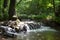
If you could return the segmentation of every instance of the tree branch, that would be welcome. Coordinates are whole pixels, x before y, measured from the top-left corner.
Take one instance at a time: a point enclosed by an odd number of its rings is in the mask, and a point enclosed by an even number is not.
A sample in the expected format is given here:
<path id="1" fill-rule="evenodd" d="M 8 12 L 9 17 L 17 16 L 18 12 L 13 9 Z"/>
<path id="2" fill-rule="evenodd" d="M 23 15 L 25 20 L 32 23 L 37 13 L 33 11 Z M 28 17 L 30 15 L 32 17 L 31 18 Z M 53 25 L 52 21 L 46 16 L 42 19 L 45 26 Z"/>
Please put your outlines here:
<path id="1" fill-rule="evenodd" d="M 21 0 L 15 5 L 17 5 L 23 0 Z"/>

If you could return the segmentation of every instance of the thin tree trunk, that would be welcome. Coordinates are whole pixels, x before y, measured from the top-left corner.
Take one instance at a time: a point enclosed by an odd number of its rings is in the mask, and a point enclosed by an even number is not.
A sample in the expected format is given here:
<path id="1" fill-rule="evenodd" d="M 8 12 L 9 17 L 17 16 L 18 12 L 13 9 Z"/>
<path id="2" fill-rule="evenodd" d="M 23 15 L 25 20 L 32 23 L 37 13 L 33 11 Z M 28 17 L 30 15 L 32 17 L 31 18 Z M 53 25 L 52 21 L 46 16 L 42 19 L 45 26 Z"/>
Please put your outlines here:
<path id="1" fill-rule="evenodd" d="M 3 4 L 3 8 L 2 11 L 4 17 L 5 10 L 3 10 L 7 7 L 8 1 L 9 0 L 4 0 Z"/>
<path id="2" fill-rule="evenodd" d="M 60 17 L 60 6 L 59 4 L 57 8 L 55 8 L 55 1 L 53 0 L 53 2 L 54 12 L 56 17 Z"/>
<path id="3" fill-rule="evenodd" d="M 55 14 L 55 1 L 53 0 L 53 8 L 54 6 L 53 10 Z"/>
<path id="4" fill-rule="evenodd" d="M 54 0 L 53 0 L 53 4 L 55 16 L 55 25 L 60 25 L 60 21 L 59 23 L 60 19 L 59 20 L 60 17 L 60 5 L 57 6 L 57 8 L 55 8 L 55 4 Z"/>
<path id="5" fill-rule="evenodd" d="M 8 10 L 9 18 L 9 19 L 13 19 L 12 18 L 15 13 L 15 6 L 16 0 L 10 0 L 9 11 Z"/>

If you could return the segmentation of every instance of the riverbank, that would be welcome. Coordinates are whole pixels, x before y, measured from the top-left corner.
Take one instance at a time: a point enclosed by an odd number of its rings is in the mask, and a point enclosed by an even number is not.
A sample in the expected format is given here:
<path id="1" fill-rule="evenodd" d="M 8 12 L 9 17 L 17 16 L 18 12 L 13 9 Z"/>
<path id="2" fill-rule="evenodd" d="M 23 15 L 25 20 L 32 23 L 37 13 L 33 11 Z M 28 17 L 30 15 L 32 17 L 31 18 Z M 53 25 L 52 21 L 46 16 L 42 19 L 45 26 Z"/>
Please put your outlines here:
<path id="1" fill-rule="evenodd" d="M 50 21 L 46 20 L 48 21 L 42 21 L 46 26 L 50 26 L 50 27 L 55 29 L 59 31 L 60 31 L 60 24 L 55 21 Z"/>

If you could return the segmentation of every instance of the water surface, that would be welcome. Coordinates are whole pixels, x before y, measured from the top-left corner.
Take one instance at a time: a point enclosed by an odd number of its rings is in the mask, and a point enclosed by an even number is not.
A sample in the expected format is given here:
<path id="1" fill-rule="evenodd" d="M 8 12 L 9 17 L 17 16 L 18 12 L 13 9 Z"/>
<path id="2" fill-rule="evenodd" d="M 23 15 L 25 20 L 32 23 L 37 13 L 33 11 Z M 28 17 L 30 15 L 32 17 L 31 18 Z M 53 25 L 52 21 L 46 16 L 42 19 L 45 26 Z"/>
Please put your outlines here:
<path id="1" fill-rule="evenodd" d="M 24 34 L 23 32 L 19 35 L 18 33 L 17 37 L 13 38 L 7 37 L 9 38 L 5 38 L 0 36 L 0 40 L 60 40 L 60 32 L 59 32 L 56 30 L 49 27 L 43 26 L 40 27 L 42 28 L 31 30 Z"/>

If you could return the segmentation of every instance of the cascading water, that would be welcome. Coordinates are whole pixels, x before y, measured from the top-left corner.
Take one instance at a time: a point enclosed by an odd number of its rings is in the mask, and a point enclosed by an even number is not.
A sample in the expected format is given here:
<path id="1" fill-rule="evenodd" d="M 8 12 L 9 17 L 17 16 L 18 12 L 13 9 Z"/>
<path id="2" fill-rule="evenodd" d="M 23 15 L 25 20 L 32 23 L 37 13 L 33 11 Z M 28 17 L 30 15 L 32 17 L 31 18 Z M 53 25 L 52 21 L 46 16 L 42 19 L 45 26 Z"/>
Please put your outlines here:
<path id="1" fill-rule="evenodd" d="M 23 29 L 22 34 L 24 30 L 23 28 L 25 25 L 26 28 L 25 29 L 27 30 L 27 34 L 29 32 L 37 32 L 50 31 L 57 31 L 49 27 L 45 26 L 41 23 L 39 24 L 33 21 L 26 21 L 24 22 L 20 22 L 20 24 L 18 24 L 18 26 L 22 31 Z M 18 33 L 15 33 L 7 31 L 8 32 L 12 34 L 13 34 L 17 35 L 21 33 L 22 32 Z M 1 26 L 2 27 L 4 28 L 5 27 Z M 8 27 L 7 27 L 8 29 L 10 28 Z M 5 29 L 6 29 L 7 28 L 5 28 Z"/>
<path id="2" fill-rule="evenodd" d="M 25 34 L 22 32 L 20 36 L 19 35 L 17 36 L 17 40 L 21 39 L 20 40 L 29 40 L 32 39 L 33 36 L 32 35 L 34 35 L 35 33 L 38 33 L 39 32 L 39 33 L 43 33 L 45 31 L 46 32 L 46 31 L 56 32 L 56 30 L 46 26 L 44 26 L 42 24 L 36 24 L 36 23 L 24 23 L 24 24 L 27 27 L 27 33 Z M 39 36 L 40 34 L 37 34 Z M 33 39 L 35 39 L 34 37 Z M 34 34 L 33 33 L 34 33 Z"/>
<path id="3" fill-rule="evenodd" d="M 53 37 L 54 39 L 53 40 L 54 40 L 56 39 L 57 40 L 56 38 L 58 34 L 59 38 L 58 36 L 59 40 L 60 40 L 60 36 L 59 35 L 56 31 L 57 30 L 50 28 L 52 27 L 44 26 L 44 25 L 40 23 L 41 24 L 37 23 L 33 22 L 34 21 L 29 22 L 25 21 L 27 22 L 22 22 L 19 24 L 18 25 L 22 30 L 24 26 L 26 27 L 27 31 L 25 34 L 23 31 L 19 33 L 10 32 L 9 30 L 9 34 L 13 34 L 18 36 L 14 39 L 12 37 L 12 40 L 46 40 L 44 39 L 48 40 L 52 40 L 52 39 Z M 1 27 L 6 29 L 6 26 L 1 26 Z M 8 26 L 7 28 L 9 28 Z"/>
<path id="4" fill-rule="evenodd" d="M 50 28 L 52 27 L 45 26 L 42 24 L 41 23 L 39 24 L 32 21 L 31 23 L 28 22 L 23 24 L 26 26 L 27 30 L 27 32 L 38 32 L 49 31 L 55 31 L 57 30 Z"/>

